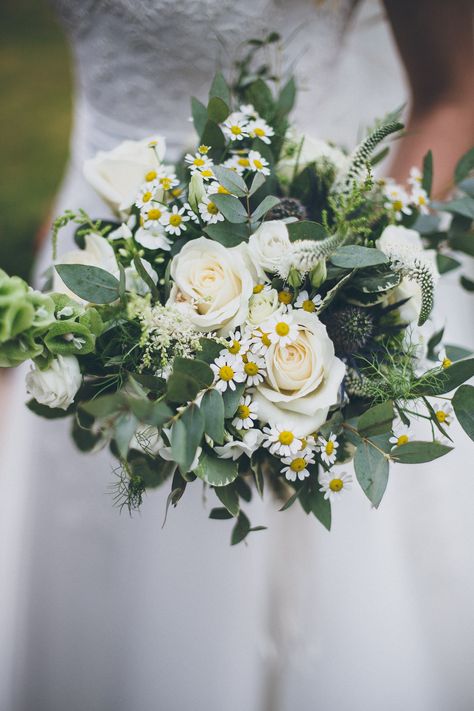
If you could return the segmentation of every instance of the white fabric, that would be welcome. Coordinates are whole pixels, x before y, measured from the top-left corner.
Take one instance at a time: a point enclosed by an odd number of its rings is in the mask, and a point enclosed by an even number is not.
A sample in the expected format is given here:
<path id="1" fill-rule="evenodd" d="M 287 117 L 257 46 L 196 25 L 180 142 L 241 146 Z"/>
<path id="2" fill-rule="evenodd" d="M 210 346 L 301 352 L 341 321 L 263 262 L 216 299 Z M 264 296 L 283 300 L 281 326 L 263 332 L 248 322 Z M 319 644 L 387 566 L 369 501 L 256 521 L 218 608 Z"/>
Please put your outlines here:
<path id="1" fill-rule="evenodd" d="M 472 550 L 474 481 L 468 465 L 468 439 L 460 432 L 456 452 L 438 464 L 394 468 L 381 510 L 373 512 L 357 487 L 335 508 L 331 535 L 296 508 L 278 514 L 276 503 L 255 501 L 248 509 L 253 524 L 267 524 L 270 530 L 251 534 L 247 545 L 229 548 L 229 524 L 208 520 L 200 486 L 192 486 L 161 530 L 167 491 L 149 492 L 140 515 L 130 518 L 114 509 L 106 488 L 113 482 L 113 459 L 105 452 L 95 456 L 77 454 L 68 438 L 68 424 L 39 420 L 17 404 L 24 395 L 19 383 L 4 432 L 0 505 L 1 570 L 0 575 L 0 708 L 10 711 L 288 711 L 296 707 L 302 711 L 468 711 L 474 707 L 474 571 Z M 336 61 L 345 8 L 343 2 L 327 2 L 318 10 L 313 0 L 271 3 L 261 0 L 81 0 L 54 0 L 71 35 L 78 78 L 76 115 L 70 167 L 55 209 L 82 206 L 93 215 L 106 215 L 106 209 L 81 178 L 80 163 L 98 149 L 157 130 L 169 136 L 174 156 L 189 141 L 188 95 L 203 96 L 217 59 L 229 63 L 220 39 L 233 47 L 263 27 L 300 31 L 289 46 L 304 91 L 296 116 L 301 127 L 318 136 L 354 142 L 358 128 L 404 101 L 405 91 L 389 34 L 376 4 L 368 3 Z M 448 341 L 460 343 L 469 341 L 469 303 L 452 278 L 440 291 L 440 310 L 449 311 Z M 69 249 L 70 234 L 61 240 L 61 252 Z"/>

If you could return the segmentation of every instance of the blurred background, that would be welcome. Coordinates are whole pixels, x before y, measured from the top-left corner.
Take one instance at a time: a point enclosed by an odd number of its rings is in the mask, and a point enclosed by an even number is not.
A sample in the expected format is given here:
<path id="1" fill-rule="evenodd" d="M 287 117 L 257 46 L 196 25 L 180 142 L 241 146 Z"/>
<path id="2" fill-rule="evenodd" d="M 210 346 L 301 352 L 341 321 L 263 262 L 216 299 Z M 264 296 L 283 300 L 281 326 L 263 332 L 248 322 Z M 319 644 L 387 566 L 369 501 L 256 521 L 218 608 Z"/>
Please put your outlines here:
<path id="1" fill-rule="evenodd" d="M 27 278 L 32 264 L 35 244 L 48 225 L 54 195 L 63 175 L 68 155 L 68 141 L 71 119 L 71 75 L 68 48 L 62 32 L 46 0 L 2 0 L 0 4 L 0 134 L 0 267 L 9 273 Z"/>

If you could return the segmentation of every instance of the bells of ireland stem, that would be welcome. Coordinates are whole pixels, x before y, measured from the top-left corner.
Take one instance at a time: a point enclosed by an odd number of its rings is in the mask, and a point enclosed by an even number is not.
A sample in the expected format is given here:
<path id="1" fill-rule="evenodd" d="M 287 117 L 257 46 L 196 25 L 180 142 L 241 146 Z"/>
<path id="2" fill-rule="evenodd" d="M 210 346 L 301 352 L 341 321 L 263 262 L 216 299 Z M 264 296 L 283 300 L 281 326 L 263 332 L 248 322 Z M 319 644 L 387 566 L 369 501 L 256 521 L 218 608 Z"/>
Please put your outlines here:
<path id="1" fill-rule="evenodd" d="M 326 279 L 327 275 L 326 260 L 322 258 L 312 269 L 310 273 L 310 280 L 311 284 L 314 288 L 318 288 Z"/>

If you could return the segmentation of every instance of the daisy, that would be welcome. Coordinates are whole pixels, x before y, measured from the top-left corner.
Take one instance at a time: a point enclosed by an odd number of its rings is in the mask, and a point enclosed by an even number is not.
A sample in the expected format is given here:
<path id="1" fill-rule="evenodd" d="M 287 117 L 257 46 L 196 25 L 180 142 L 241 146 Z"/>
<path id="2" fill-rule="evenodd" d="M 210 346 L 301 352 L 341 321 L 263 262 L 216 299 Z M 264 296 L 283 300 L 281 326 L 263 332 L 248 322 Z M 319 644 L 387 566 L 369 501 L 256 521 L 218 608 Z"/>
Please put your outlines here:
<path id="1" fill-rule="evenodd" d="M 236 427 L 238 430 L 254 428 L 254 420 L 256 420 L 258 416 L 258 407 L 257 403 L 253 402 L 250 395 L 245 395 L 241 399 L 237 408 L 236 416 L 232 421 L 232 425 Z"/>
<path id="2" fill-rule="evenodd" d="M 272 289 L 271 285 L 268 283 L 257 283 L 253 288 L 253 293 L 254 295 L 262 293 L 270 292 Z"/>
<path id="3" fill-rule="evenodd" d="M 242 333 L 239 331 L 235 331 L 230 333 L 228 339 L 228 344 L 222 353 L 224 354 L 227 352 L 232 355 L 236 355 L 244 353 L 248 348 L 249 342 L 248 338 L 243 337 Z"/>
<path id="4" fill-rule="evenodd" d="M 224 162 L 224 167 L 234 170 L 241 176 L 245 171 L 250 169 L 250 162 L 249 158 L 245 155 L 240 155 L 236 154 Z"/>
<path id="5" fill-rule="evenodd" d="M 301 481 L 310 476 L 310 473 L 307 467 L 315 462 L 314 456 L 310 450 L 304 449 L 292 456 L 283 458 L 282 463 L 286 465 L 281 471 L 285 476 L 288 481 L 296 481 L 297 477 Z"/>
<path id="6" fill-rule="evenodd" d="M 167 209 L 157 202 L 153 201 L 152 203 L 147 203 L 141 211 L 141 225 L 147 229 L 161 226 L 160 225 L 160 220 L 163 216 Z"/>
<path id="7" fill-rule="evenodd" d="M 345 489 L 350 489 L 352 484 L 352 476 L 346 473 L 342 473 L 338 476 L 337 476 L 331 472 L 321 472 L 319 475 L 318 480 L 321 486 L 319 490 L 324 493 L 324 499 L 329 499 L 331 503 L 338 498 Z"/>
<path id="8" fill-rule="evenodd" d="M 429 212 L 428 206 L 429 200 L 427 192 L 423 188 L 419 187 L 413 189 L 411 195 L 411 201 L 418 209 L 421 214 L 428 214 Z"/>
<path id="9" fill-rule="evenodd" d="M 215 194 L 228 194 L 226 195 L 233 194 L 228 190 L 217 181 L 212 181 L 209 185 L 207 189 L 207 193 L 208 195 Z"/>
<path id="10" fill-rule="evenodd" d="M 222 126 L 223 134 L 232 141 L 240 141 L 249 136 L 247 118 L 240 113 L 231 113 Z"/>
<path id="11" fill-rule="evenodd" d="M 258 138 L 267 144 L 271 143 L 270 137 L 274 135 L 274 131 L 272 127 L 267 124 L 263 119 L 259 118 L 249 122 L 248 127 L 249 132 L 251 137 Z"/>
<path id="12" fill-rule="evenodd" d="M 184 209 L 185 207 L 186 213 L 189 217 L 194 223 L 199 224 L 199 218 L 192 208 L 190 204 L 187 202 L 183 204 Z"/>
<path id="13" fill-rule="evenodd" d="M 320 455 L 323 462 L 330 466 L 335 462 L 337 455 L 337 449 L 339 445 L 336 438 L 336 434 L 330 434 L 328 440 L 321 436 L 319 436 L 317 444 L 318 444 L 319 450 Z"/>
<path id="14" fill-rule="evenodd" d="M 388 201 L 383 205 L 388 209 L 392 210 L 396 219 L 401 219 L 404 214 L 409 215 L 413 212 L 409 205 L 410 201 L 408 195 L 402 187 L 393 183 L 386 186 L 384 191 Z"/>
<path id="15" fill-rule="evenodd" d="M 198 207 L 201 217 L 203 221 L 209 224 L 215 224 L 220 221 L 224 221 L 224 217 L 216 205 L 208 195 L 199 203 Z"/>
<path id="16" fill-rule="evenodd" d="M 394 446 L 401 446 L 409 442 L 411 436 L 408 427 L 399 427 L 392 435 L 389 440 Z"/>
<path id="17" fill-rule="evenodd" d="M 147 249 L 154 251 L 158 250 L 169 251 L 171 248 L 171 242 L 167 237 L 163 227 L 159 224 L 148 231 L 142 227 L 137 230 L 134 238 L 137 243 Z"/>
<path id="18" fill-rule="evenodd" d="M 179 185 L 179 181 L 175 173 L 169 172 L 158 176 L 158 183 L 161 188 L 165 191 L 169 191 L 175 188 Z"/>
<path id="19" fill-rule="evenodd" d="M 414 188 L 420 188 L 422 183 L 422 174 L 419 168 L 414 165 L 410 170 L 408 181 L 409 185 Z"/>
<path id="20" fill-rule="evenodd" d="M 308 291 L 304 290 L 299 292 L 299 294 L 295 302 L 294 307 L 297 309 L 302 309 L 308 312 L 312 313 L 318 310 L 321 304 L 322 300 L 321 295 L 317 294 L 312 298 L 310 298 Z"/>
<path id="21" fill-rule="evenodd" d="M 446 354 L 446 352 L 444 348 L 439 352 L 438 357 L 439 364 L 444 370 L 452 365 L 452 361 Z M 110 239 L 110 234 L 109 237 Z"/>
<path id="22" fill-rule="evenodd" d="M 257 151 L 250 150 L 248 157 L 248 160 L 250 165 L 250 169 L 266 176 L 270 175 L 270 170 L 268 166 L 269 164 L 267 160 Z"/>
<path id="23" fill-rule="evenodd" d="M 153 183 L 157 180 L 158 174 L 156 170 L 151 170 L 146 173 L 144 177 L 144 181 L 147 183 Z"/>
<path id="24" fill-rule="evenodd" d="M 242 383 L 245 379 L 245 375 L 243 371 L 243 365 L 242 361 L 228 354 L 226 355 L 220 355 L 211 366 L 215 376 L 215 388 L 221 392 L 225 392 L 228 387 L 231 391 L 236 389 L 236 383 Z"/>
<path id="25" fill-rule="evenodd" d="M 184 223 L 190 220 L 189 214 L 185 214 L 186 210 L 184 206 L 180 208 L 175 204 L 170 212 L 165 212 L 160 219 L 160 223 L 165 227 L 166 232 L 178 236 L 187 229 L 186 225 Z"/>
<path id="26" fill-rule="evenodd" d="M 215 175 L 213 171 L 211 166 L 207 166 L 207 167 L 201 169 L 199 172 L 204 181 L 212 180 L 213 178 L 215 181 Z"/>
<path id="27" fill-rule="evenodd" d="M 289 429 L 287 429 L 282 425 L 276 425 L 271 427 L 269 426 L 264 428 L 263 433 L 267 436 L 263 442 L 263 446 L 269 448 L 270 453 L 278 455 L 282 457 L 289 457 L 296 454 L 301 448 L 301 439 L 296 436 L 294 432 Z"/>
<path id="28" fill-rule="evenodd" d="M 157 185 L 156 181 L 143 185 L 135 201 L 136 206 L 141 209 L 150 204 L 154 198 L 156 193 Z"/>
<path id="29" fill-rule="evenodd" d="M 267 332 L 260 329 L 258 329 L 254 332 L 253 332 L 249 342 L 249 345 L 252 352 L 257 355 L 264 355 L 272 343 Z"/>
<path id="30" fill-rule="evenodd" d="M 278 292 L 278 301 L 285 306 L 289 306 L 291 303 L 293 298 L 293 294 L 288 290 L 290 289 L 284 289 Z"/>
<path id="31" fill-rule="evenodd" d="M 268 334 L 268 338 L 272 344 L 276 343 L 283 347 L 288 345 L 298 337 L 298 326 L 293 321 L 291 314 L 279 314 L 274 316 L 262 326 Z"/>
<path id="32" fill-rule="evenodd" d="M 243 369 L 247 379 L 246 381 L 248 386 L 257 386 L 262 382 L 266 376 L 265 361 L 261 356 L 251 353 L 246 353 L 243 357 Z"/>
<path id="33" fill-rule="evenodd" d="M 248 104 L 246 105 L 241 105 L 239 108 L 239 112 L 244 115 L 250 118 L 254 118 L 254 119 L 258 118 L 258 114 L 252 104 Z"/>
<path id="34" fill-rule="evenodd" d="M 435 403 L 433 407 L 437 421 L 441 424 L 446 425 L 450 425 L 453 419 L 452 413 L 453 409 L 451 405 L 447 402 L 445 403 Z"/>
<path id="35" fill-rule="evenodd" d="M 201 154 L 199 151 L 194 154 L 189 153 L 185 155 L 185 161 L 188 165 L 192 175 L 193 174 L 200 171 L 205 168 L 211 167 L 213 163 L 211 159 L 205 155 Z"/>
<path id="36" fill-rule="evenodd" d="M 198 149 L 199 153 L 203 155 L 206 155 L 212 147 L 205 145 L 200 145 Z"/>

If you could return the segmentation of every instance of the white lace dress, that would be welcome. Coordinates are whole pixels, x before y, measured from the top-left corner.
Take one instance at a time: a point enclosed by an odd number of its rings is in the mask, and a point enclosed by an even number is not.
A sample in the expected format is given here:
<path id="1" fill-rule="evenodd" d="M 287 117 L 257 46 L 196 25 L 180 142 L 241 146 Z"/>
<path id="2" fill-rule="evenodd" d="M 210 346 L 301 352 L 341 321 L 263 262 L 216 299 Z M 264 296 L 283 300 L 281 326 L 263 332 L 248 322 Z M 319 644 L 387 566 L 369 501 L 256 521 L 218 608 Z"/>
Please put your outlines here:
<path id="1" fill-rule="evenodd" d="M 0 527 L 3 551 L 0 672 L 0 708 L 9 711 L 285 711 L 363 711 L 468 711 L 474 704 L 472 669 L 474 650 L 472 515 L 474 481 L 464 465 L 462 448 L 439 466 L 396 469 L 380 512 L 371 512 L 364 495 L 355 488 L 335 511 L 334 530 L 329 536 L 315 520 L 306 519 L 299 509 L 275 514 L 276 504 L 254 501 L 249 512 L 253 523 L 269 525 L 269 530 L 251 535 L 247 545 L 229 548 L 229 526 L 208 519 L 199 486 L 191 487 L 161 530 L 167 491 L 151 492 L 140 515 L 130 518 L 114 509 L 107 488 L 113 481 L 111 456 L 105 451 L 93 457 L 77 453 L 68 438 L 68 423 L 37 420 L 21 406 L 22 392 L 12 400 L 9 432 L 4 441 Z M 75 121 L 69 169 L 55 210 L 82 207 L 98 217 L 107 211 L 80 175 L 83 159 L 122 140 L 156 131 L 167 135 L 171 160 L 191 141 L 189 94 L 203 97 L 216 66 L 228 67 L 240 42 L 268 28 L 292 37 L 287 48 L 303 90 L 295 116 L 300 126 L 312 134 L 353 143 L 361 126 L 404 101 L 405 92 L 389 34 L 376 3 L 370 3 L 340 48 L 347 7 L 342 0 L 322 3 L 310 0 L 54 0 L 70 36 L 76 75 Z M 452 340 L 466 340 L 460 313 L 459 322 L 451 322 Z M 449 302 L 463 297 L 450 285 Z M 70 236 L 62 237 L 60 249 L 66 252 Z"/>

